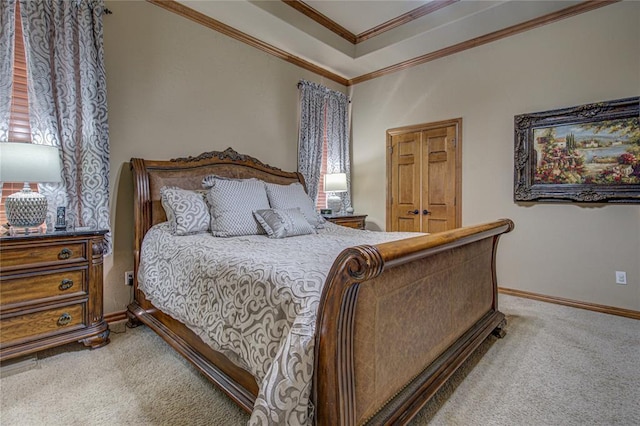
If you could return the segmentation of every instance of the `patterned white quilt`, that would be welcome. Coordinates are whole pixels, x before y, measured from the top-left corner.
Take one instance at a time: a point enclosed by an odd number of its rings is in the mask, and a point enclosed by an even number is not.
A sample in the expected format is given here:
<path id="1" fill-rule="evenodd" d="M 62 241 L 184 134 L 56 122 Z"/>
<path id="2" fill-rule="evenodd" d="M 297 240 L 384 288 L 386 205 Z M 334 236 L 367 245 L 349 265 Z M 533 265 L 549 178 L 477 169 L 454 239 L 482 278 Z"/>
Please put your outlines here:
<path id="1" fill-rule="evenodd" d="M 205 234 L 186 236 L 171 236 L 167 222 L 151 227 L 144 239 L 138 278 L 139 287 L 154 305 L 184 323 L 214 349 L 221 352 L 254 375 L 259 385 L 259 392 L 249 424 L 281 424 L 293 425 L 310 423 L 313 417 L 313 408 L 309 401 L 313 368 L 314 338 L 317 310 L 325 279 L 337 255 L 347 247 L 363 244 L 374 244 L 419 235 L 414 233 L 388 233 L 356 230 L 328 223 L 317 234 L 278 239 L 270 239 L 262 235 L 220 238 Z"/>

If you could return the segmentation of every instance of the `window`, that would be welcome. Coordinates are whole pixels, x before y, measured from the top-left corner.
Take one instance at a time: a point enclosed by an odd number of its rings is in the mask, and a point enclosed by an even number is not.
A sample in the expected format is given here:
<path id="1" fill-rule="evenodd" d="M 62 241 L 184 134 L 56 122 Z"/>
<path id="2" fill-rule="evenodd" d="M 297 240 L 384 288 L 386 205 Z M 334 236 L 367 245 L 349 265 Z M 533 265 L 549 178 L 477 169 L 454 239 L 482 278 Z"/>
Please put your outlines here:
<path id="1" fill-rule="evenodd" d="M 324 179 L 327 172 L 328 143 L 327 138 L 326 129 L 323 136 L 322 150 L 321 171 L 317 197 L 316 200 L 316 206 L 318 210 L 326 208 L 326 203 L 327 195 L 324 189 Z"/>
<path id="2" fill-rule="evenodd" d="M 19 6 L 19 2 L 16 2 L 15 27 L 15 35 L 13 75 L 13 83 L 11 107 L 9 126 L 9 141 L 14 142 L 31 142 L 31 130 L 29 120 L 29 113 L 27 87 L 27 77 L 26 58 Z M 24 182 L 3 182 L 0 204 L 0 224 L 6 224 L 5 203 L 6 197 L 22 189 Z M 37 183 L 31 183 L 30 185 L 33 191 L 37 191 Z"/>
<path id="3" fill-rule="evenodd" d="M 348 121 L 349 123 L 349 98 L 343 93 L 332 90 L 320 84 L 307 81 L 301 79 L 298 84 L 300 97 L 298 155 L 298 171 L 306 178 L 308 193 L 315 197 L 316 209 L 324 209 L 328 198 L 324 191 L 324 184 L 328 172 L 332 173 L 339 170 L 347 176 L 347 186 L 350 172 Z M 350 205 L 350 194 L 346 192 L 340 196 L 341 204 Z"/>

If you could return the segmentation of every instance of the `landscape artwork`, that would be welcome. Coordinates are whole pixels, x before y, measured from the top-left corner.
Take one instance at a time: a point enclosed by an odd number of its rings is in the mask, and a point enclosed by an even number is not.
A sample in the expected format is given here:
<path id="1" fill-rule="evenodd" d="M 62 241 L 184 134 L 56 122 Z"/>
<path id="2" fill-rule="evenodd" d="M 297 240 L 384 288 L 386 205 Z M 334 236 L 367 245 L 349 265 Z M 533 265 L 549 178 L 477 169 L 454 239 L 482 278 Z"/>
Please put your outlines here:
<path id="1" fill-rule="evenodd" d="M 536 152 L 536 168 L 534 176 L 534 183 L 578 184 L 640 184 L 640 130 L 639 119 L 636 117 L 625 119 L 534 129 L 534 148 Z"/>
<path id="2" fill-rule="evenodd" d="M 514 201 L 559 201 L 640 203 L 640 98 L 636 97 L 515 116 L 515 150 Z"/>

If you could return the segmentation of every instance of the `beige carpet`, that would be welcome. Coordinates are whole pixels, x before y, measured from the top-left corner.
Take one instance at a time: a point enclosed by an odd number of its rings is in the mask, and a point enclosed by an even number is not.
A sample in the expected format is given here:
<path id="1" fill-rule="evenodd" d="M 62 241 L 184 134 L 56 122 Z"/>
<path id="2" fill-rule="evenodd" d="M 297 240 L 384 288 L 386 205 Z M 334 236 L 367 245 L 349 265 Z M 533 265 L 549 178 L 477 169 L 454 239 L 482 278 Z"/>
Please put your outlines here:
<path id="1" fill-rule="evenodd" d="M 507 337 L 500 340 L 491 337 L 482 346 L 424 408 L 412 425 L 640 425 L 640 321 L 502 295 L 499 304 L 509 320 Z M 243 425 L 248 417 L 149 329 L 141 327 L 126 332 L 112 333 L 112 343 L 98 350 L 86 350 L 75 344 L 41 354 L 34 368 L 0 378 L 0 425 Z"/>

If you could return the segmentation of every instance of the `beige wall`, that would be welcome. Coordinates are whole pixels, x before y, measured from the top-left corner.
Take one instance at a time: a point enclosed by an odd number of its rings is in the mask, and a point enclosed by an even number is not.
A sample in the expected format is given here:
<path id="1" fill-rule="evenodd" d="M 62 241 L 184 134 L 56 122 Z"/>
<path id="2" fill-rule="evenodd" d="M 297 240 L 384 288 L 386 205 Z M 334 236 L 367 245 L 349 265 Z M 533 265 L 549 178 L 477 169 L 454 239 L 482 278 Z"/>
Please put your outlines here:
<path id="1" fill-rule="evenodd" d="M 498 278 L 501 286 L 603 305 L 640 310 L 640 205 L 517 204 L 513 203 L 513 123 L 514 115 L 640 95 L 640 2 L 627 2 L 612 5 L 416 67 L 357 85 L 352 89 L 353 107 L 353 203 L 356 211 L 369 214 L 371 228 L 385 227 L 385 131 L 389 128 L 463 117 L 463 224 L 467 225 L 507 217 L 514 220 L 517 229 L 500 240 Z M 615 270 L 626 271 L 628 286 L 615 285 Z"/>
<path id="2" fill-rule="evenodd" d="M 387 128 L 463 117 L 463 224 L 471 224 L 508 216 L 515 221 L 516 230 L 501 240 L 498 269 L 500 286 L 630 309 L 640 309 L 640 205 L 517 205 L 512 202 L 513 166 L 513 115 L 640 94 L 640 2 L 613 5 L 353 87 L 353 160 L 354 208 L 369 215 L 371 228 L 385 228 L 385 132 Z M 132 182 L 128 162 L 131 157 L 164 159 L 231 147 L 285 170 L 296 168 L 297 81 L 303 77 L 341 91 L 345 88 L 146 2 L 110 2 L 106 4 L 114 13 L 105 17 L 105 40 L 111 149 L 111 195 L 114 253 L 105 259 L 105 313 L 123 311 L 131 298 L 131 289 L 123 284 L 124 271 L 132 269 Z M 614 284 L 614 270 L 627 271 L 628 286 Z"/>
<path id="3" fill-rule="evenodd" d="M 105 17 L 104 24 L 111 152 L 111 205 L 114 252 L 105 258 L 105 313 L 123 311 L 131 298 L 131 288 L 124 285 L 124 272 L 133 269 L 133 230 L 132 179 L 128 163 L 131 158 L 166 159 L 233 147 L 238 152 L 254 156 L 269 164 L 287 170 L 295 170 L 297 162 L 297 111 L 298 97 L 297 82 L 302 79 L 318 82 L 337 90 L 345 88 L 295 66 L 143 1 L 131 2 L 109 1 L 106 6 L 114 13 Z"/>

